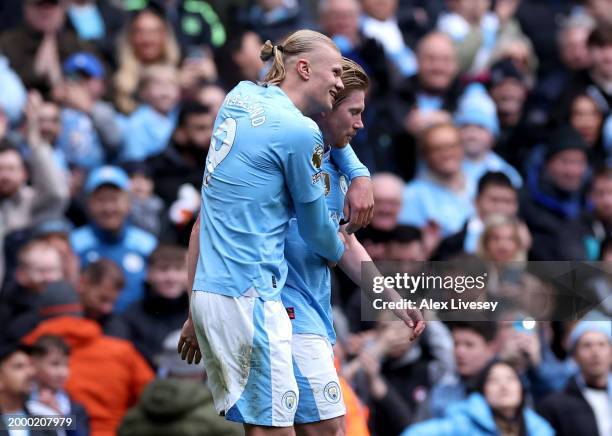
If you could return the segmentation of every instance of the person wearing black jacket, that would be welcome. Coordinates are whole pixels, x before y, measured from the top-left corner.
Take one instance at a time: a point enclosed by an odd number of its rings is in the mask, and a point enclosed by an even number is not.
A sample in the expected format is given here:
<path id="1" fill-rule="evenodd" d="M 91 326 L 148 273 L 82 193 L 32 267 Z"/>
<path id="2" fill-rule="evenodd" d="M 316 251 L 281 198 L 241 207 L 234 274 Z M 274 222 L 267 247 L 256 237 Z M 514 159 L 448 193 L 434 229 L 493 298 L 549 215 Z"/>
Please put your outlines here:
<path id="1" fill-rule="evenodd" d="M 0 429 L 0 436 L 8 436 L 12 434 L 11 429 L 16 430 L 15 423 L 11 422 L 10 417 L 19 417 L 26 418 L 32 415 L 25 404 L 32 390 L 35 372 L 29 356 L 30 348 L 22 345 L 17 342 L 3 339 L 0 345 L 0 419 L 4 420 L 4 425 Z M 46 436 L 57 435 L 56 430 L 40 430 L 30 429 L 27 434 L 34 436 Z"/>
<path id="2" fill-rule="evenodd" d="M 434 255 L 432 260 L 448 260 L 463 253 L 475 254 L 480 236 L 484 229 L 484 222 L 488 216 L 498 213 L 515 217 L 518 211 L 518 194 L 511 181 L 503 172 L 487 172 L 479 180 L 475 203 L 476 215 L 467 220 L 460 231 L 443 239 Z"/>
<path id="3" fill-rule="evenodd" d="M 554 393 L 544 400 L 538 407 L 538 413 L 550 422 L 558 436 L 607 436 L 612 435 L 612 377 L 610 370 L 612 363 L 612 350 L 611 321 L 581 321 L 569 336 L 570 348 L 573 352 L 573 356 L 580 369 L 579 374 L 572 378 L 562 393 Z"/>
<path id="4" fill-rule="evenodd" d="M 106 334 L 130 340 L 151 365 L 155 367 L 154 356 L 161 351 L 164 340 L 170 332 L 180 329 L 184 321 L 189 306 L 187 290 L 187 274 L 184 261 L 185 257 L 185 248 L 169 245 L 161 245 L 150 255 L 144 299 L 134 303 L 121 314 L 107 322 L 105 329 Z"/>

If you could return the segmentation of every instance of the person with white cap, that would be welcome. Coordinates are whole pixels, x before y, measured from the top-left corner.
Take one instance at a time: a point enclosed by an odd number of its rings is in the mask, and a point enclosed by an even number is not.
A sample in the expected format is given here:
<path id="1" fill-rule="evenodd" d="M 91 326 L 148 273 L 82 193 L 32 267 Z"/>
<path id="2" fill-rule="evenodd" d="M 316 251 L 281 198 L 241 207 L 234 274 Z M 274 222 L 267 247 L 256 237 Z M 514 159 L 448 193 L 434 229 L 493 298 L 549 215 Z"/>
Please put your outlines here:
<path id="1" fill-rule="evenodd" d="M 553 394 L 547 398 L 539 405 L 538 412 L 550 422 L 558 436 L 612 436 L 612 321 L 608 320 L 586 320 L 579 322 L 569 336 L 569 348 L 579 368 L 579 373 L 570 380 L 563 392 Z"/>

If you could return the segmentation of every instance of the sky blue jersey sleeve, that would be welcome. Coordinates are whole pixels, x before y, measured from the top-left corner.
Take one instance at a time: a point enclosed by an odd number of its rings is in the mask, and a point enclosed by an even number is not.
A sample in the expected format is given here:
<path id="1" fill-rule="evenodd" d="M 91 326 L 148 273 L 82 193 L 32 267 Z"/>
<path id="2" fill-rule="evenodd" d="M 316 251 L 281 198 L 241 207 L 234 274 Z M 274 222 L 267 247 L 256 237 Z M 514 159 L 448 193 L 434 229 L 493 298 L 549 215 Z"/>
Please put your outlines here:
<path id="1" fill-rule="evenodd" d="M 349 144 L 342 148 L 332 147 L 331 153 L 331 157 L 333 161 L 342 173 L 343 173 L 351 180 L 357 177 L 370 177 L 370 173 L 367 167 L 361 163 L 361 162 L 350 145 Z"/>
<path id="2" fill-rule="evenodd" d="M 344 246 L 337 234 L 336 227 L 330 219 L 324 195 L 309 203 L 296 203 L 295 207 L 299 234 L 315 253 L 335 263 L 339 261 L 344 252 Z"/>
<path id="3" fill-rule="evenodd" d="M 324 188 L 321 182 L 324 153 L 322 134 L 314 121 L 304 117 L 305 123 L 301 125 L 288 124 L 283 134 L 289 136 L 281 142 L 286 145 L 286 156 L 283 163 L 285 181 L 294 203 L 309 203 L 324 195 Z"/>

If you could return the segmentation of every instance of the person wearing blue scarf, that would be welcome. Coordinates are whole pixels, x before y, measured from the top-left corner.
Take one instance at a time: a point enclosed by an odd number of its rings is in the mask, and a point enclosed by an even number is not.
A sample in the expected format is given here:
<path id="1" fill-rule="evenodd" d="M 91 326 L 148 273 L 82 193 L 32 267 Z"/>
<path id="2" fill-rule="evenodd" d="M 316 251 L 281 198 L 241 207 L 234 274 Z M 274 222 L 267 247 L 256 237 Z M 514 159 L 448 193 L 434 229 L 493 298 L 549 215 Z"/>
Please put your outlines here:
<path id="1" fill-rule="evenodd" d="M 586 256 L 583 238 L 586 231 L 578 218 L 586 208 L 584 189 L 589 173 L 586 144 L 577 132 L 569 126 L 564 126 L 552 134 L 544 152 L 543 158 L 529 168 L 525 185 L 520 195 L 520 214 L 530 229 L 533 237 L 533 242 L 530 254 L 531 260 L 585 260 Z"/>

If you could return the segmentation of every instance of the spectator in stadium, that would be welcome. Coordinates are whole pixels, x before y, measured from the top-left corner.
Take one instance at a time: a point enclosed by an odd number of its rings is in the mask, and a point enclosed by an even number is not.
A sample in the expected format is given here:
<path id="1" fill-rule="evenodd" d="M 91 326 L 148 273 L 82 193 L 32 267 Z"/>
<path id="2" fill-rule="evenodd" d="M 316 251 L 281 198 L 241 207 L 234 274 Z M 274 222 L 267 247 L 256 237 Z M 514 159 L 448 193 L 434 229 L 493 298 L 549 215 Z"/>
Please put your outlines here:
<path id="1" fill-rule="evenodd" d="M 556 112 L 554 105 L 570 83 L 575 74 L 579 74 L 591 66 L 591 59 L 587 45 L 588 38 L 595 25 L 594 19 L 585 14 L 568 16 L 560 25 L 556 35 L 557 50 L 561 63 L 557 68 L 550 69 L 537 81 L 533 90 L 534 109 L 543 122 L 548 122 L 551 114 Z"/>
<path id="2" fill-rule="evenodd" d="M 559 129 L 550 135 L 543 162 L 539 165 L 534 165 L 529 171 L 525 185 L 520 194 L 520 215 L 525 221 L 534 237 L 529 259 L 536 260 L 576 260 L 587 259 L 583 240 L 585 231 L 578 219 L 584 210 L 584 189 L 588 172 L 587 146 L 582 138 L 573 128 L 566 126 Z"/>
<path id="3" fill-rule="evenodd" d="M 492 214 L 497 213 L 516 217 L 518 210 L 518 192 L 509 179 L 504 173 L 496 172 L 486 172 L 478 182 L 477 194 L 474 205 L 475 212 L 465 223 L 460 231 L 443 239 L 433 258 L 435 260 L 448 260 L 462 253 L 475 254 L 481 234 L 484 228 L 484 221 Z"/>
<path id="4" fill-rule="evenodd" d="M 135 302 L 124 312 L 116 317 L 109 323 L 108 334 L 126 339 L 133 343 L 150 364 L 155 365 L 154 356 L 161 351 L 163 341 L 169 333 L 182 327 L 186 311 L 188 310 L 187 277 L 185 262 L 186 251 L 183 247 L 168 245 L 161 245 L 152 252 L 149 260 L 145 290 L 145 295 L 142 301 Z"/>
<path id="5" fill-rule="evenodd" d="M 6 423 L 7 415 L 27 417 L 34 414 L 28 410 L 26 402 L 33 386 L 35 371 L 28 353 L 30 349 L 24 345 L 17 342 L 4 340 L 0 344 L 0 418 Z M 56 432 L 30 431 L 31 436 L 50 436 Z"/>
<path id="6" fill-rule="evenodd" d="M 71 351 L 70 363 L 71 369 L 66 385 L 66 390 L 73 399 L 84 406 L 90 419 L 91 436 L 113 435 L 128 408 L 135 404 L 145 386 L 154 378 L 153 372 L 142 357 L 128 341 L 104 335 L 100 326 L 94 321 L 83 318 L 83 312 L 77 293 L 69 284 L 60 282 L 53 285 L 40 297 L 39 314 L 41 321 L 36 328 L 23 338 L 24 343 L 31 345 L 42 336 L 50 335 L 62 337 L 69 346 Z"/>
<path id="7" fill-rule="evenodd" d="M 228 33 L 214 6 L 218 7 L 219 3 L 202 0 L 177 0 L 172 2 L 151 0 L 147 0 L 140 2 L 134 2 L 124 7 L 133 12 L 148 8 L 155 8 L 165 16 L 172 28 L 183 53 L 188 53 L 205 48 L 219 48 L 224 44 Z"/>
<path id="8" fill-rule="evenodd" d="M 55 101 L 62 106 L 61 116 L 62 126 L 57 146 L 63 153 L 71 166 L 76 166 L 91 170 L 116 156 L 122 143 L 122 133 L 116 119 L 115 109 L 108 103 L 101 100 L 105 89 L 104 79 L 105 75 L 104 67 L 96 56 L 87 52 L 80 52 L 70 56 L 63 65 L 65 80 L 54 87 L 53 92 Z"/>
<path id="9" fill-rule="evenodd" d="M 80 301 L 83 307 L 84 315 L 87 319 L 95 321 L 106 331 L 108 326 L 115 303 L 121 291 L 125 285 L 124 274 L 117 264 L 111 260 L 102 258 L 87 265 L 81 273 L 76 290 L 79 295 Z"/>
<path id="10" fill-rule="evenodd" d="M 124 132 L 124 144 L 120 156 L 120 161 L 141 161 L 163 151 L 175 127 L 177 114 L 177 107 L 179 100 L 179 87 L 176 68 L 166 65 L 152 65 L 143 69 L 139 83 L 139 94 L 141 103 L 135 111 L 127 118 L 123 127 Z"/>
<path id="11" fill-rule="evenodd" d="M 489 0 L 480 1 L 464 0 L 459 0 L 451 4 L 449 13 L 441 15 L 438 20 L 438 30 L 445 32 L 452 38 L 457 48 L 460 72 L 477 75 L 485 71 L 494 52 L 501 39 L 515 39 L 523 36 L 518 23 L 513 17 L 520 2 L 516 0 L 506 0 L 496 2 L 494 11 L 490 11 L 491 4 Z"/>
<path id="12" fill-rule="evenodd" d="M 462 86 L 456 81 L 457 67 L 455 50 L 452 42 L 448 36 L 439 32 L 430 32 L 419 40 L 416 51 L 419 68 L 418 73 L 402 80 L 394 91 L 382 97 L 380 103 L 371 108 L 373 115 L 367 130 L 366 145 L 374 148 L 376 171 L 393 171 L 408 182 L 417 172 L 417 152 L 416 139 L 425 128 L 434 124 L 451 121 L 450 113 L 455 111 Z"/>
<path id="13" fill-rule="evenodd" d="M 204 368 L 199 365 L 190 365 L 183 361 L 175 351 L 180 335 L 180 331 L 174 330 L 164 338 L 163 345 L 155 355 L 159 368 L 158 373 L 160 377 L 151 382 L 144 391 L 137 405 L 130 409 L 123 419 L 118 432 L 118 436 L 147 436 L 157 433 L 176 436 L 184 436 L 195 434 L 202 436 L 241 436 L 245 433 L 239 424 L 224 420 L 215 411 L 210 391 L 204 383 Z"/>
<path id="14" fill-rule="evenodd" d="M 590 191 L 590 201 L 592 205 L 592 210 L 587 211 L 584 215 L 583 220 L 588 230 L 588 234 L 585 239 L 587 254 L 589 260 L 596 260 L 600 258 L 599 248 L 603 241 L 612 236 L 612 169 L 608 167 L 601 167 L 594 173 Z"/>
<path id="15" fill-rule="evenodd" d="M 10 232 L 30 226 L 43 220 L 58 216 L 63 212 L 68 198 L 68 191 L 61 171 L 53 161 L 51 146 L 42 139 L 38 112 L 41 106 L 40 96 L 32 93 L 29 98 L 26 110 L 26 135 L 30 157 L 29 161 L 30 165 L 29 172 L 26 168 L 23 158 L 18 149 L 10 145 L 6 140 L 0 143 L 0 284 L 4 278 L 4 238 Z M 27 185 L 28 175 L 32 181 L 32 185 Z"/>
<path id="16" fill-rule="evenodd" d="M 167 147 L 159 154 L 147 160 L 147 165 L 151 170 L 153 179 L 155 183 L 155 193 L 163 200 L 166 207 L 170 206 L 178 197 L 179 188 L 185 184 L 190 184 L 194 189 L 199 189 L 202 180 L 205 162 L 212 135 L 212 131 L 216 113 L 212 112 L 209 107 L 194 101 L 189 101 L 182 106 L 178 117 L 177 126 Z"/>
<path id="17" fill-rule="evenodd" d="M 386 0 L 382 1 L 368 0 L 362 1 L 363 13 L 361 20 L 361 30 L 366 37 L 374 39 L 380 43 L 383 47 L 387 57 L 392 63 L 402 77 L 406 77 L 414 75 L 418 69 L 417 59 L 412 49 L 405 41 L 397 17 L 399 2 L 395 0 Z"/>
<path id="18" fill-rule="evenodd" d="M 107 62 L 114 59 L 115 52 L 114 45 L 117 37 L 122 28 L 127 17 L 125 11 L 115 2 L 111 0 L 67 0 L 67 19 L 72 28 L 76 31 L 79 39 L 94 45 Z"/>
<path id="19" fill-rule="evenodd" d="M 27 89 L 36 88 L 46 91 L 54 84 L 60 81 L 62 76 L 61 65 L 72 53 L 89 49 L 88 45 L 81 41 L 74 32 L 66 24 L 66 3 L 59 0 L 25 0 L 23 4 L 24 22 L 16 28 L 4 32 L 0 40 L 0 52 L 7 56 L 12 67 L 19 75 Z"/>
<path id="20" fill-rule="evenodd" d="M 130 211 L 129 194 L 129 179 L 126 173 L 118 167 L 104 166 L 96 169 L 89 176 L 85 185 L 85 191 L 90 220 L 88 224 L 73 231 L 70 238 L 73 249 L 79 255 L 82 265 L 85 266 L 103 257 L 109 258 L 122 268 L 125 278 L 125 285 L 116 302 L 114 311 L 122 311 L 131 303 L 143 297 L 143 284 L 146 274 L 146 260 L 157 244 L 156 237 L 130 224 L 127 219 Z"/>
<path id="21" fill-rule="evenodd" d="M 190 51 L 182 60 L 179 70 L 179 80 L 181 95 L 185 98 L 193 98 L 193 97 L 201 83 L 214 83 L 219 81 L 219 76 L 217 63 L 213 57 L 213 53 L 207 49 L 203 48 Z"/>
<path id="22" fill-rule="evenodd" d="M 458 129 L 448 122 L 431 126 L 424 131 L 420 138 L 420 153 L 426 166 L 422 174 L 406 185 L 403 196 L 402 208 L 398 222 L 423 228 L 430 222 L 434 222 L 439 226 L 441 237 L 446 237 L 460 230 L 465 221 L 473 214 L 473 197 L 475 193 L 475 183 L 466 177 L 462 169 L 463 151 L 460 141 L 460 135 Z"/>
<path id="23" fill-rule="evenodd" d="M 70 372 L 70 367 L 69 363 L 70 351 L 69 347 L 60 336 L 49 336 L 42 336 L 33 343 L 30 353 L 35 370 L 35 386 L 29 397 L 27 405 L 29 410 L 33 413 L 40 416 L 49 416 L 58 415 L 66 417 L 71 415 L 75 421 L 74 435 L 89 435 L 89 417 L 81 404 L 74 402 L 64 388 Z"/>
<path id="24" fill-rule="evenodd" d="M 499 130 L 495 104 L 481 85 L 474 84 L 469 86 L 460 100 L 459 108 L 455 116 L 455 123 L 460 129 L 461 140 L 464 151 L 463 171 L 475 184 L 488 171 L 498 171 L 507 175 L 517 189 L 522 185 L 522 179 L 517 170 L 509 164 L 493 151 Z"/>
<path id="25" fill-rule="evenodd" d="M 226 91 L 222 87 L 217 84 L 213 83 L 203 83 L 198 89 L 195 93 L 195 100 L 201 104 L 210 108 L 210 112 L 216 116 L 224 100 L 226 95 Z"/>
<path id="26" fill-rule="evenodd" d="M 416 135 L 428 125 L 448 119 L 446 112 L 455 112 L 457 105 L 458 99 L 462 91 L 456 80 L 458 68 L 455 48 L 449 37 L 439 32 L 431 32 L 423 37 L 419 42 L 416 53 L 419 69 L 416 74 L 404 80 L 400 85 L 398 91 L 398 101 L 394 102 L 401 123 L 409 134 Z"/>
<path id="27" fill-rule="evenodd" d="M 606 435 L 612 433 L 612 422 L 610 412 L 612 405 L 612 377 L 611 373 L 612 357 L 612 348 L 611 325 L 609 320 L 603 321 L 580 321 L 571 333 L 569 339 L 569 347 L 580 370 L 579 374 L 572 378 L 563 392 L 553 394 L 539 405 L 538 412 L 549 421 L 559 436 Z"/>
<path id="28" fill-rule="evenodd" d="M 448 408 L 465 398 L 476 389 L 479 375 L 489 362 L 496 355 L 497 349 L 496 341 L 497 327 L 496 322 L 456 322 L 450 324 L 453 341 L 453 346 L 456 369 L 454 373 L 433 386 L 429 399 L 429 413 L 434 419 L 443 417 Z"/>
<path id="29" fill-rule="evenodd" d="M 514 64 L 510 57 L 500 60 L 491 66 L 488 83 L 489 93 L 495 103 L 500 128 L 500 132 L 497 141 L 496 152 L 515 168 L 520 168 L 528 147 L 532 140 L 529 131 L 526 116 L 526 104 L 529 90 L 527 78 Z"/>
<path id="30" fill-rule="evenodd" d="M 379 230 L 388 231 L 392 230 L 397 226 L 398 218 L 401 209 L 402 195 L 404 184 L 402 180 L 397 176 L 391 173 L 376 173 L 371 177 L 373 190 L 374 199 L 376 206 L 374 212 L 374 216 L 370 224 L 371 227 Z"/>
<path id="31" fill-rule="evenodd" d="M 391 238 L 386 246 L 387 254 L 387 260 L 402 262 L 419 262 L 427 260 L 429 258 L 423 239 L 423 234 L 419 228 L 407 225 L 398 225 L 392 230 Z"/>
<path id="32" fill-rule="evenodd" d="M 150 168 L 143 162 L 131 161 L 123 165 L 130 179 L 130 197 L 131 209 L 129 218 L 131 223 L 159 238 L 162 228 L 164 206 L 163 202 L 154 192 L 154 183 Z"/>
<path id="33" fill-rule="evenodd" d="M 80 272 L 80 261 L 78 257 L 72 249 L 69 237 L 70 233 L 73 229 L 72 223 L 63 218 L 44 220 L 32 229 L 31 237 L 34 239 L 45 241 L 56 249 L 60 254 L 62 261 L 63 279 L 76 286 Z"/>
<path id="34" fill-rule="evenodd" d="M 255 82 L 261 79 L 263 64 L 259 56 L 259 52 L 262 44 L 260 37 L 253 31 L 246 29 L 238 29 L 230 35 L 223 48 L 217 52 L 215 59 L 219 69 L 219 78 L 224 88 L 228 92 L 242 80 L 248 80 Z"/>
<path id="35" fill-rule="evenodd" d="M 361 3 L 357 0 L 324 0 L 319 2 L 318 9 L 319 22 L 323 32 L 331 38 L 339 48 L 344 56 L 353 60 L 361 65 L 372 80 L 373 89 L 369 95 L 376 96 L 386 93 L 391 85 L 390 64 L 385 54 L 382 44 L 375 39 L 366 36 L 361 32 L 360 25 Z"/>
<path id="36" fill-rule="evenodd" d="M 439 324 L 430 322 L 426 331 L 419 342 L 411 342 L 409 332 L 405 331 L 393 315 L 386 314 L 377 322 L 375 332 L 363 334 L 365 339 L 357 351 L 357 356 L 343 367 L 343 375 L 357 386 L 356 390 L 366 402 L 371 412 L 370 427 L 375 434 L 384 435 L 399 434 L 409 423 L 416 422 L 424 418 L 427 412 L 427 401 L 430 388 L 445 373 L 444 369 L 452 360 L 448 331 Z"/>
<path id="37" fill-rule="evenodd" d="M 254 30 L 260 37 L 264 41 L 269 40 L 274 43 L 279 42 L 285 37 L 294 31 L 303 28 L 310 28 L 310 21 L 307 6 L 299 2 L 286 2 L 282 0 L 255 0 L 251 5 L 237 10 L 237 21 L 242 27 L 246 27 Z"/>
<path id="38" fill-rule="evenodd" d="M 119 66 L 114 76 L 113 81 L 115 93 L 114 98 L 116 106 L 121 112 L 128 114 L 135 110 L 137 106 L 137 92 L 143 68 L 150 65 L 161 64 L 177 67 L 180 59 L 180 50 L 173 33 L 163 14 L 159 9 L 147 7 L 135 13 L 131 20 L 126 26 L 118 41 L 118 62 Z"/>
<path id="39" fill-rule="evenodd" d="M 443 418 L 430 420 L 410 427 L 403 432 L 402 436 L 441 436 L 450 435 L 457 436 L 480 435 L 515 434 L 531 436 L 553 436 L 555 432 L 548 422 L 525 405 L 525 392 L 518 373 L 512 366 L 502 361 L 494 361 L 484 368 L 479 380 L 477 391 L 448 410 Z"/>
<path id="40" fill-rule="evenodd" d="M 15 270 L 15 282 L 13 286 L 7 286 L 3 293 L 0 302 L 0 329 L 8 338 L 18 333 L 22 322 L 29 326 L 32 319 L 40 297 L 46 290 L 49 284 L 63 279 L 62 260 L 58 251 L 47 242 L 34 239 L 20 248 L 17 257 L 17 266 Z"/>
<path id="41" fill-rule="evenodd" d="M 612 107 L 612 91 L 610 91 L 612 80 L 612 66 L 609 60 L 612 53 L 612 29 L 607 26 L 597 26 L 590 34 L 587 41 L 589 56 L 592 62 L 591 66 L 586 70 L 581 71 L 574 75 L 569 86 L 565 88 L 557 104 L 557 111 L 553 114 L 557 120 L 563 120 L 568 118 L 572 103 L 576 95 L 588 91 L 590 95 L 596 96 L 600 100 L 602 105 L 608 108 Z"/>
<path id="42" fill-rule="evenodd" d="M 608 111 L 607 107 L 602 106 L 602 102 L 588 94 L 585 93 L 576 95 L 570 105 L 570 110 L 568 123 L 581 135 L 588 147 L 589 160 L 592 164 L 597 165 L 607 161 L 610 150 L 604 148 L 602 130 L 604 119 Z"/>

